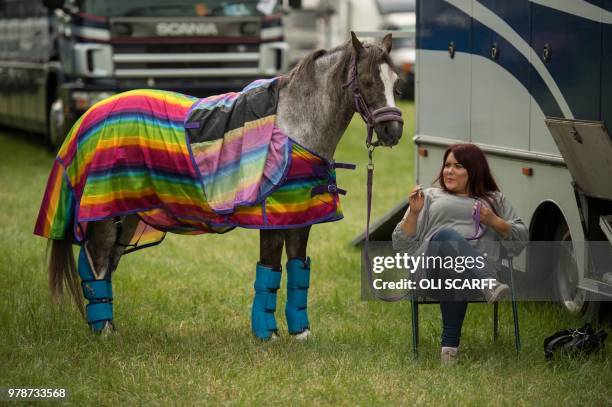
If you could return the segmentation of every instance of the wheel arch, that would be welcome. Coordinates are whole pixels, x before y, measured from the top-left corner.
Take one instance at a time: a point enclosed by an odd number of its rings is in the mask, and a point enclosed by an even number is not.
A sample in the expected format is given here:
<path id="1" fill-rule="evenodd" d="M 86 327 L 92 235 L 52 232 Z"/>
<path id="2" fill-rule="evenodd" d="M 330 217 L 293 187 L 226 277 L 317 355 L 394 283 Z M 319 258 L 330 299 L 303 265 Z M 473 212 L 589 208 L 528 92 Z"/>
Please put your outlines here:
<path id="1" fill-rule="evenodd" d="M 553 240 L 555 231 L 558 223 L 562 220 L 569 227 L 569 223 L 560 205 L 553 200 L 546 199 L 540 203 L 534 212 L 531 218 L 529 229 L 530 240 L 535 241 L 542 241 Z"/>

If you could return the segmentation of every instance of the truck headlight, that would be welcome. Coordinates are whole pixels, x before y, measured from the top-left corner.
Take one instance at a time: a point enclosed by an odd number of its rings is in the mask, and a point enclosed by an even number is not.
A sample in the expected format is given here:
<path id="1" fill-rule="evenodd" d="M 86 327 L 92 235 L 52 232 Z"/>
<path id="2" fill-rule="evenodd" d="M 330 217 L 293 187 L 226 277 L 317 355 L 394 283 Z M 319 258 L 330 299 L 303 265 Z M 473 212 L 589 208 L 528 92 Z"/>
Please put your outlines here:
<path id="1" fill-rule="evenodd" d="M 107 92 L 97 92 L 79 91 L 75 91 L 71 93 L 72 104 L 75 109 L 80 111 L 84 111 L 88 109 L 96 103 L 100 101 L 113 95 L 113 93 Z"/>

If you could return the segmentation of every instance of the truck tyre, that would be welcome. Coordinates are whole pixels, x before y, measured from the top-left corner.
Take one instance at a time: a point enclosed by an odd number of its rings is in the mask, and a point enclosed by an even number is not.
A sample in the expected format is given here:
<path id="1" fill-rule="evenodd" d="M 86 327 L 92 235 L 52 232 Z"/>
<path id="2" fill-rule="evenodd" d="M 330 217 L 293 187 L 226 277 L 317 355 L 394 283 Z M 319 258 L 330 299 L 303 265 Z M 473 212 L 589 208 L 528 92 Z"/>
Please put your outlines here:
<path id="1" fill-rule="evenodd" d="M 553 288 L 557 299 L 562 307 L 570 314 L 580 316 L 590 321 L 595 321 L 599 319 L 600 301 L 592 301 L 592 294 L 578 287 L 580 277 L 578 267 L 573 256 L 573 248 L 570 252 L 560 250 L 559 255 L 555 256 L 553 271 Z M 564 242 L 571 242 L 572 240 L 569 228 L 565 221 L 563 219 L 557 226 L 552 240 Z"/>

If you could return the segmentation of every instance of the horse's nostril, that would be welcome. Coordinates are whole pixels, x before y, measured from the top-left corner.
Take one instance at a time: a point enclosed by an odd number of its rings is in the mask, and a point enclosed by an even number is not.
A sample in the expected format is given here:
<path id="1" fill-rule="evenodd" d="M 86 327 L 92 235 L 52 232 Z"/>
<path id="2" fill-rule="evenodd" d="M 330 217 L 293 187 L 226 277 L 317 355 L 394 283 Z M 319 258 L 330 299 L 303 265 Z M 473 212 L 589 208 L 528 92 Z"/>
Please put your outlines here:
<path id="1" fill-rule="evenodd" d="M 385 125 L 385 131 L 390 135 L 393 137 L 396 137 L 398 133 L 399 134 L 401 135 L 402 130 L 402 126 L 400 123 L 394 122 L 390 122 Z"/>

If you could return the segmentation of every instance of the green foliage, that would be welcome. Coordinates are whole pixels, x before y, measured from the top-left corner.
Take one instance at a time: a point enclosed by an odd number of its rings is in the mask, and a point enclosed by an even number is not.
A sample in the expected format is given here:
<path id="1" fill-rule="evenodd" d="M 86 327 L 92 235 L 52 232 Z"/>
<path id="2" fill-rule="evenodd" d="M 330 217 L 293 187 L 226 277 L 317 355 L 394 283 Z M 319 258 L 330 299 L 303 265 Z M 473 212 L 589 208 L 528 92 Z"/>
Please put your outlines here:
<path id="1" fill-rule="evenodd" d="M 544 336 L 559 329 L 581 324 L 552 304 L 520 304 L 523 351 L 517 356 L 514 351 L 510 306 L 502 303 L 500 339 L 494 344 L 491 338 L 491 307 L 483 304 L 470 305 L 461 345 L 462 361 L 458 366 L 444 367 L 439 364 L 440 317 L 437 305 L 421 307 L 421 359 L 412 359 L 409 304 L 365 302 L 360 299 L 360 253 L 348 244 L 365 227 L 365 128 L 357 116 L 350 126 L 337 152 L 336 160 L 359 164 L 357 172 L 338 170 L 338 184 L 350 192 L 343 200 L 345 220 L 313 227 L 309 248 L 313 266 L 310 313 L 314 336 L 306 343 L 297 343 L 287 336 L 282 310 L 278 316 L 281 338 L 262 344 L 251 335 L 249 319 L 255 264 L 258 258 L 258 232 L 240 229 L 223 236 L 169 236 L 162 245 L 125 256 L 114 278 L 116 334 L 105 339 L 91 335 L 72 304 L 51 305 L 43 263 L 46 241 L 31 235 L 53 156 L 37 143 L 28 141 L 26 135 L 4 131 L 0 138 L 0 386 L 64 387 L 70 390 L 70 402 L 77 404 L 211 403 L 254 404 L 369 404 L 387 402 L 392 404 L 603 405 L 612 403 L 612 359 L 604 353 L 585 359 L 546 364 L 541 347 Z M 374 217 L 384 214 L 409 192 L 413 178 L 413 104 L 401 104 L 407 120 L 404 138 L 396 148 L 375 151 Z M 280 290 L 279 304 L 284 304 L 284 290 Z"/>

